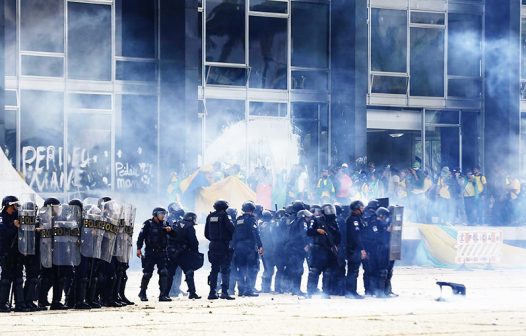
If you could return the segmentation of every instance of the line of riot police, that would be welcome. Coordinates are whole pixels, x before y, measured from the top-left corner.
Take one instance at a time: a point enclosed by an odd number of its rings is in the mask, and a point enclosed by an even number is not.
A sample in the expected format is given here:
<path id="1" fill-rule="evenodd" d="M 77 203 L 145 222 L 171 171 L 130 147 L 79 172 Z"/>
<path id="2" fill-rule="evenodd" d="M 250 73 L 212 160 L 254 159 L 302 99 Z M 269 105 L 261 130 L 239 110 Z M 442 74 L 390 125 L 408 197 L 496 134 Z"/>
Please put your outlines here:
<path id="1" fill-rule="evenodd" d="M 66 204 L 53 197 L 46 199 L 42 207 L 37 206 L 34 195 L 23 195 L 20 200 L 14 196 L 6 196 L 2 201 L 0 229 L 0 312 L 25 312 L 42 310 L 91 309 L 106 307 L 120 307 L 133 304 L 126 296 L 127 273 L 132 247 L 132 239 L 136 208 L 129 204 L 122 204 L 108 197 L 99 199 L 73 200 Z M 49 291 L 52 291 L 52 299 L 49 303 Z"/>
<path id="2" fill-rule="evenodd" d="M 208 299 L 231 299 L 237 285 L 238 296 L 259 296 L 255 286 L 261 258 L 263 266 L 261 292 L 270 293 L 274 279 L 274 292 L 309 297 L 319 294 L 327 298 L 331 295 L 340 295 L 355 299 L 364 298 L 356 291 L 360 266 L 363 265 L 365 295 L 377 297 L 396 297 L 390 288 L 394 261 L 400 257 L 400 251 L 393 250 L 393 241 L 400 240 L 395 246 L 400 249 L 403 207 L 382 208 L 379 200 L 373 200 L 365 207 L 362 202 L 356 201 L 347 206 L 328 204 L 311 206 L 298 201 L 278 211 L 268 211 L 250 201 L 243 204 L 241 216 L 237 216 L 237 211 L 229 207 L 227 202 L 220 200 L 214 204 L 214 211 L 206 219 L 205 236 L 210 242 L 208 257 L 211 264 L 211 272 L 208 279 L 210 290 Z M 306 260 L 308 267 L 307 293 L 301 292 L 301 284 Z M 318 289 L 320 275 L 323 275 L 322 290 Z M 397 214 L 396 226 L 392 212 Z M 221 296 L 217 292 L 217 287 L 221 287 Z M 393 226 L 398 231 L 392 235 Z"/>

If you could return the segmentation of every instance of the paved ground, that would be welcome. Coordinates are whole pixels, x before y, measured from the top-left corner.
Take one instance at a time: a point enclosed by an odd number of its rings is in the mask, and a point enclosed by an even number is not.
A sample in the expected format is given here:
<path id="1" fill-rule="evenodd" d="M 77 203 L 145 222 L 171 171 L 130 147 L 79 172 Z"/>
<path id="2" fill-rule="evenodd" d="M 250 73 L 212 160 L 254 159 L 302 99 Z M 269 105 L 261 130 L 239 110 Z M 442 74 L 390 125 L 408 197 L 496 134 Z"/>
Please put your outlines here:
<path id="1" fill-rule="evenodd" d="M 300 299 L 287 295 L 263 295 L 258 298 L 239 298 L 231 302 L 202 300 L 192 301 L 182 297 L 170 303 L 159 303 L 155 301 L 156 287 L 150 289 L 151 301 L 122 309 L 109 309 L 84 312 L 76 311 L 0 315 L 0 335 L 124 335 L 128 334 L 169 335 L 340 335 L 526 335 L 526 271 L 510 270 L 459 272 L 448 270 L 417 268 L 397 268 L 394 284 L 396 290 L 401 296 L 395 299 L 369 299 L 357 301 L 342 298 L 324 299 Z M 435 302 L 438 293 L 437 280 L 460 282 L 467 286 L 468 295 L 464 298 L 453 298 L 445 302 Z M 140 274 L 132 273 L 130 282 L 129 297 L 136 297 Z M 199 270 L 198 288 L 201 295 L 206 295 L 205 281 L 206 273 Z M 154 277 L 152 284 L 157 283 Z"/>

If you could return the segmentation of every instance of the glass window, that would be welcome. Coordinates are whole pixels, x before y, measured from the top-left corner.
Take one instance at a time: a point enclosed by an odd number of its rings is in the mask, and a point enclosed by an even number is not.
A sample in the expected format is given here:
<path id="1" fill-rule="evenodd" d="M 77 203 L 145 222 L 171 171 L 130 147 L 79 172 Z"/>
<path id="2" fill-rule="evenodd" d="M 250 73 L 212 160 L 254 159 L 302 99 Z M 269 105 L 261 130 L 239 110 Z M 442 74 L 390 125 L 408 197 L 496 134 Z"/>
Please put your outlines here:
<path id="1" fill-rule="evenodd" d="M 5 154 L 7 158 L 10 162 L 12 166 L 16 166 L 17 155 L 16 146 L 17 119 L 17 110 L 5 110 L 4 119 L 4 132 L 5 130 L 4 138 L 0 140 L 1 143 L 3 140 L 2 146 Z"/>
<path id="2" fill-rule="evenodd" d="M 218 85 L 241 86 L 245 86 L 247 81 L 247 69 L 245 68 L 220 67 L 214 66 L 207 66 L 205 76 L 207 84 L 212 85 Z"/>
<path id="3" fill-rule="evenodd" d="M 236 63 L 245 64 L 245 0 L 207 0 L 206 5 L 206 61 L 211 62 Z"/>
<path id="4" fill-rule="evenodd" d="M 448 16 L 448 74 L 451 75 L 476 77 L 480 77 L 481 73 L 481 53 L 482 31 L 482 17 L 473 15 L 450 13 Z"/>
<path id="5" fill-rule="evenodd" d="M 22 55 L 21 60 L 21 69 L 22 75 L 27 76 L 36 76 L 59 77 L 64 77 L 64 57 L 54 57 L 34 56 Z"/>
<path id="6" fill-rule="evenodd" d="M 111 6 L 95 4 L 68 2 L 68 77 L 72 79 L 87 80 L 94 80 L 107 81 L 111 80 Z"/>
<path id="7" fill-rule="evenodd" d="M 371 68 L 373 71 L 394 72 L 407 73 L 407 11 L 384 9 L 379 9 L 373 8 L 371 15 Z"/>
<path id="8" fill-rule="evenodd" d="M 206 127 L 204 139 L 205 141 L 205 163 L 222 162 L 226 162 L 230 164 L 245 165 L 246 161 L 246 141 L 239 141 L 246 138 L 245 106 L 245 101 L 239 100 L 206 99 L 205 104 L 207 113 L 206 118 Z"/>
<path id="9" fill-rule="evenodd" d="M 424 24 L 440 25 L 444 25 L 445 21 L 445 14 L 443 13 L 421 12 L 411 12 L 411 23 Z"/>
<path id="10" fill-rule="evenodd" d="M 104 190 L 111 188 L 111 129 L 112 119 L 111 115 L 79 113 L 81 114 L 71 114 L 68 119 L 68 153 L 69 157 L 68 162 L 68 171 L 71 176 L 69 187 L 69 191 Z"/>
<path id="11" fill-rule="evenodd" d="M 526 19 L 522 19 L 521 22 L 521 77 L 522 79 L 526 79 Z"/>
<path id="12" fill-rule="evenodd" d="M 116 22 L 116 28 L 118 33 L 117 46 L 117 55 L 122 56 L 130 57 L 151 58 L 155 58 L 155 21 L 156 12 L 155 7 L 156 1 L 134 0 L 116 0 L 115 4 L 117 13 Z"/>
<path id="13" fill-rule="evenodd" d="M 301 71 L 292 71 L 292 89 L 304 90 L 328 91 L 328 71 Z"/>
<path id="14" fill-rule="evenodd" d="M 5 76 L 16 76 L 17 72 L 17 63 L 16 28 L 16 0 L 5 0 L 4 4 L 5 28 L 4 26 L 5 56 Z"/>
<path id="15" fill-rule="evenodd" d="M 480 98 L 482 94 L 481 79 L 471 79 L 448 79 L 448 96 L 454 97 L 465 98 Z"/>
<path id="16" fill-rule="evenodd" d="M 63 191 L 63 180 L 64 151 L 63 147 L 64 127 L 64 98 L 63 93 L 42 91 L 22 90 L 20 111 L 21 115 L 20 131 L 21 141 L 21 166 L 23 175 L 31 188 L 38 192 L 58 192 Z"/>
<path id="17" fill-rule="evenodd" d="M 288 57 L 287 36 L 287 19 L 252 16 L 250 18 L 250 33 L 249 56 L 251 70 L 250 75 L 250 87 L 255 88 L 282 89 L 287 89 L 287 61 Z"/>
<path id="18" fill-rule="evenodd" d="M 283 13 L 287 13 L 288 7 L 288 6 L 287 2 L 282 1 L 260 0 L 250 0 L 250 10 L 253 11 L 262 12 Z"/>
<path id="19" fill-rule="evenodd" d="M 198 12 L 198 24 L 197 28 L 198 34 L 199 43 L 198 50 L 198 58 L 199 62 L 198 65 L 198 81 L 199 85 L 203 86 L 203 53 L 203 36 L 202 32 L 203 26 L 203 14 L 202 12 Z"/>
<path id="20" fill-rule="evenodd" d="M 411 46 L 410 69 L 411 73 L 410 82 L 410 95 L 415 96 L 444 97 L 444 30 L 439 29 L 417 28 L 411 28 Z"/>
<path id="21" fill-rule="evenodd" d="M 397 94 L 407 94 L 408 77 L 383 76 L 377 75 L 372 75 L 372 83 L 371 92 L 374 93 Z"/>
<path id="22" fill-rule="evenodd" d="M 250 107 L 249 112 L 250 116 L 260 116 L 279 117 L 283 117 L 287 116 L 287 103 L 279 103 L 257 102 L 250 102 Z"/>
<path id="23" fill-rule="evenodd" d="M 14 90 L 5 90 L 4 93 L 4 97 L 5 101 L 4 102 L 6 106 L 10 106 L 14 107 L 18 106 L 17 92 Z"/>
<path id="24" fill-rule="evenodd" d="M 305 67 L 328 68 L 329 39 L 329 6 L 325 4 L 308 3 L 300 2 L 292 2 L 291 18 L 292 40 L 292 66 Z"/>
<path id="25" fill-rule="evenodd" d="M 20 42 L 20 46 L 21 50 L 50 52 L 64 52 L 64 1 L 60 0 L 23 0 L 19 2 L 21 6 L 20 11 L 20 27 L 21 31 Z"/>
<path id="26" fill-rule="evenodd" d="M 116 156 L 115 160 L 116 170 L 116 184 L 115 188 L 120 191 L 137 191 L 144 192 L 151 191 L 156 185 L 155 178 L 157 155 L 157 135 L 158 129 L 157 106 L 157 96 L 129 95 L 122 95 L 122 108 L 119 122 L 116 126 Z"/>
<path id="27" fill-rule="evenodd" d="M 68 99 L 69 97 L 69 107 L 75 109 L 91 109 L 112 110 L 112 99 L 111 95 L 105 94 L 96 94 L 74 93 L 70 93 Z"/>
<path id="28" fill-rule="evenodd" d="M 151 82 L 156 80 L 157 76 L 156 63 L 152 62 L 145 62 L 123 61 L 116 61 L 116 79 L 119 80 L 140 81 L 144 81 Z"/>

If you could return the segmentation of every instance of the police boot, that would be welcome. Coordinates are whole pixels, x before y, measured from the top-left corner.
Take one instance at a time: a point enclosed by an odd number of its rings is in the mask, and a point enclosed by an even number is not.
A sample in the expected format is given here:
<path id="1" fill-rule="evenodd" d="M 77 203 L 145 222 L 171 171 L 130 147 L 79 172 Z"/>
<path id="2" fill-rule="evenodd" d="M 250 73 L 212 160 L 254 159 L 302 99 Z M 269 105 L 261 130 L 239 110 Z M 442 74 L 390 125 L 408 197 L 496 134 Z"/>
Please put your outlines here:
<path id="1" fill-rule="evenodd" d="M 14 295 L 15 307 L 14 311 L 17 312 L 28 312 L 31 310 L 30 309 L 26 307 L 25 303 L 24 294 L 23 284 L 23 280 L 24 279 L 20 278 L 15 280 L 13 284 L 14 288 L 13 289 Z"/>
<path id="2" fill-rule="evenodd" d="M 52 302 L 50 306 L 50 310 L 67 310 L 67 307 L 61 303 L 65 280 L 64 278 L 61 278 L 56 281 L 55 282 L 53 286 L 53 291 Z"/>
<path id="3" fill-rule="evenodd" d="M 51 287 L 51 281 L 47 278 L 42 278 L 41 277 L 40 282 L 38 297 L 38 309 L 41 310 L 47 310 L 47 307 L 51 305 L 50 304 L 48 300 L 48 294 Z"/>
<path id="4" fill-rule="evenodd" d="M 379 277 L 377 279 L 377 287 L 375 291 L 375 296 L 379 298 L 384 298 L 386 297 L 385 293 L 386 281 L 388 272 L 386 269 L 382 269 L 379 273 Z"/>
<path id="5" fill-rule="evenodd" d="M 2 279 L 0 282 L 0 313 L 9 313 L 11 310 L 9 304 L 9 298 L 11 287 L 11 283 L 10 281 L 6 279 Z"/>
<path id="6" fill-rule="evenodd" d="M 75 289 L 77 281 L 72 277 L 66 279 L 64 288 L 65 298 L 65 306 L 69 309 L 73 309 L 75 305 L 76 299 L 76 293 Z"/>
<path id="7" fill-rule="evenodd" d="M 120 293 L 120 288 L 122 280 L 122 276 L 121 274 L 117 274 L 115 282 L 115 287 L 114 285 L 112 296 L 113 294 L 113 300 L 118 303 L 122 306 L 126 306 L 128 304 L 121 300 L 119 293 Z"/>
<path id="8" fill-rule="evenodd" d="M 113 277 L 107 278 L 106 285 L 101 294 L 102 302 L 102 306 L 107 307 L 117 307 L 115 308 L 122 307 L 120 303 L 115 301 L 114 292 L 116 284 L 116 277 L 112 276 Z"/>
<path id="9" fill-rule="evenodd" d="M 308 277 L 307 290 L 307 296 L 310 297 L 318 292 L 318 286 L 319 276 L 321 272 L 318 269 L 312 268 L 309 271 Z"/>
<path id="10" fill-rule="evenodd" d="M 266 277 L 264 278 L 262 278 L 262 283 L 261 292 L 264 293 L 270 293 L 271 291 L 271 277 L 270 279 Z"/>
<path id="11" fill-rule="evenodd" d="M 147 295 L 146 292 L 149 282 L 152 276 L 152 274 L 150 273 L 144 273 L 141 282 L 139 295 L 140 300 L 144 302 L 148 301 Z"/>
<path id="12" fill-rule="evenodd" d="M 222 284 L 221 287 L 221 294 L 220 298 L 222 299 L 229 300 L 235 300 L 235 298 L 231 297 L 228 292 L 229 288 L 230 276 L 230 272 L 226 271 L 223 273 L 221 273 Z"/>
<path id="13" fill-rule="evenodd" d="M 212 273 L 208 276 L 208 284 L 210 288 L 210 292 L 208 296 L 208 300 L 217 300 L 218 298 L 216 290 L 217 286 L 217 280 L 218 282 L 217 275 L 218 274 Z"/>
<path id="14" fill-rule="evenodd" d="M 160 275 L 159 276 L 159 287 L 160 291 L 159 302 L 171 302 L 172 300 L 168 295 L 170 289 L 169 287 L 168 280 L 168 276 L 166 270 L 162 270 Z"/>
<path id="15" fill-rule="evenodd" d="M 201 297 L 196 294 L 196 290 L 194 278 L 194 271 L 190 271 L 185 274 L 185 281 L 187 282 L 189 295 L 188 299 L 201 299 Z"/>
<path id="16" fill-rule="evenodd" d="M 126 297 L 125 292 L 126 286 L 128 279 L 127 275 L 125 273 L 124 275 L 121 279 L 119 287 L 119 295 L 120 301 L 126 304 L 127 305 L 134 305 L 135 303 L 131 301 Z"/>
<path id="17" fill-rule="evenodd" d="M 36 311 L 38 310 L 38 306 L 33 302 L 36 295 L 38 280 L 37 278 L 31 278 L 27 280 L 26 279 L 24 290 L 24 295 L 26 307 L 27 307 L 32 311 Z"/>
<path id="18" fill-rule="evenodd" d="M 91 309 L 91 307 L 86 301 L 87 290 L 88 284 L 88 280 L 87 278 L 83 278 L 76 281 L 75 291 L 76 293 L 75 295 L 76 301 L 74 305 L 73 309 L 83 310 L 87 309 Z"/>
<path id="19" fill-rule="evenodd" d="M 88 287 L 87 294 L 88 292 L 87 304 L 93 309 L 99 309 L 102 307 L 101 306 L 97 299 L 98 279 L 99 278 L 95 277 L 91 279 L 91 282 L 88 282 Z"/>

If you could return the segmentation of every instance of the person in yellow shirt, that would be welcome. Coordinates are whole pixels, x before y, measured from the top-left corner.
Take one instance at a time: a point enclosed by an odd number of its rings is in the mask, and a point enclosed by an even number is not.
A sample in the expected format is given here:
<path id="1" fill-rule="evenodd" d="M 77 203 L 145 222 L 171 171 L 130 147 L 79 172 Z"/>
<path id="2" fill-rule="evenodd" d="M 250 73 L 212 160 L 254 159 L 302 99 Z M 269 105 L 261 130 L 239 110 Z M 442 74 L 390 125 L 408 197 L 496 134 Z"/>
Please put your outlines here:
<path id="1" fill-rule="evenodd" d="M 451 196 L 450 192 L 451 174 L 450 168 L 446 166 L 442 168 L 440 176 L 438 179 L 436 193 L 437 191 L 437 200 L 439 208 L 440 215 L 439 217 L 441 222 L 448 224 L 451 223 Z"/>
<path id="2" fill-rule="evenodd" d="M 468 225 L 476 224 L 477 212 L 478 208 L 477 207 L 477 201 L 480 195 L 480 193 L 478 189 L 478 185 L 474 175 L 472 171 L 468 171 L 467 174 L 466 179 L 463 190 L 464 201 L 465 205 L 465 209 L 467 220 Z"/>
<path id="3" fill-rule="evenodd" d="M 483 224 L 485 217 L 484 215 L 485 211 L 484 207 L 485 201 L 484 203 L 485 193 L 487 182 L 486 178 L 481 172 L 480 167 L 475 167 L 473 170 L 474 181 L 476 185 L 477 189 L 477 196 L 475 199 L 475 211 L 474 224 Z"/>

